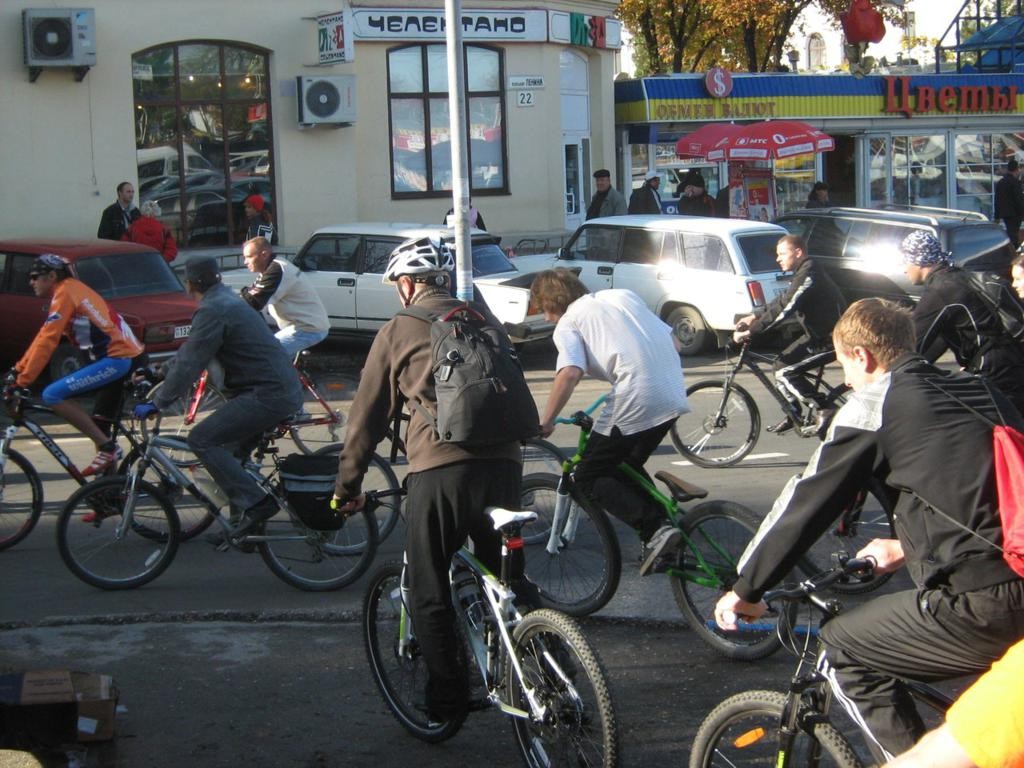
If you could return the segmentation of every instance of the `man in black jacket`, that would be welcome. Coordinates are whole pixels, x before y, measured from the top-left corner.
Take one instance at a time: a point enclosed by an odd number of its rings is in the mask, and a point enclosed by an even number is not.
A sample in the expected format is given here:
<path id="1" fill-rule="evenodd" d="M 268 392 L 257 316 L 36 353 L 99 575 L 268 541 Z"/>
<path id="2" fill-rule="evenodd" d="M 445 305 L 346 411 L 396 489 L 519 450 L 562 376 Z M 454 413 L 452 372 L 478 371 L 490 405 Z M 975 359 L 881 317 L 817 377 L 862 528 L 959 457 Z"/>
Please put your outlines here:
<path id="1" fill-rule="evenodd" d="M 628 206 L 628 213 L 644 215 L 662 214 L 661 200 L 659 191 L 660 179 L 656 171 L 651 171 L 646 174 L 644 183 L 631 194 Z"/>
<path id="2" fill-rule="evenodd" d="M 857 554 L 875 559 L 878 573 L 906 566 L 916 588 L 882 596 L 838 615 L 820 629 L 824 650 L 817 664 L 853 718 L 865 726 L 871 748 L 881 762 L 910 748 L 926 729 L 902 680 L 936 681 L 984 671 L 1024 634 L 1024 582 L 1001 558 L 1003 539 L 997 504 L 991 424 L 980 415 L 1024 430 L 1024 419 L 999 392 L 974 376 L 945 373 L 914 353 L 913 327 L 907 312 L 879 298 L 856 301 L 834 327 L 835 352 L 854 394 L 835 416 L 825 438 L 802 473 L 789 481 L 740 561 L 738 581 L 716 606 L 716 621 L 724 630 L 736 630 L 737 620 L 760 617 L 766 608 L 760 596 L 786 575 L 872 478 L 885 483 L 895 503 L 896 539 L 875 539 Z"/>
<path id="3" fill-rule="evenodd" d="M 1024 215 L 1024 191 L 1021 186 L 1019 175 L 1020 171 L 1017 159 L 1010 159 L 1007 163 L 1007 171 L 995 185 L 994 206 L 994 218 L 1003 221 L 1012 245 L 1015 251 L 1020 245 L 1019 233 Z"/>
<path id="4" fill-rule="evenodd" d="M 140 217 L 139 209 L 133 206 L 134 189 L 131 183 L 123 180 L 117 187 L 117 200 L 103 211 L 97 233 L 97 238 L 115 240 L 121 240 L 131 223 Z"/>
<path id="5" fill-rule="evenodd" d="M 924 285 L 924 291 L 912 314 L 917 340 L 917 350 L 930 361 L 934 362 L 948 349 L 952 351 L 958 363 L 968 371 L 985 377 L 999 388 L 1020 411 L 1024 413 L 1024 348 L 1007 334 L 999 318 L 973 288 L 968 275 L 948 261 L 948 256 L 932 233 L 918 231 L 907 236 L 901 244 L 907 277 L 913 285 Z"/>
<path id="6" fill-rule="evenodd" d="M 774 363 L 776 385 L 785 398 L 801 410 L 806 406 L 821 407 L 815 387 L 805 377 L 806 372 L 835 360 L 831 339 L 832 330 L 847 304 L 835 283 L 807 254 L 803 239 L 794 235 L 785 235 L 776 243 L 777 261 L 783 271 L 794 271 L 788 289 L 762 309 L 737 321 L 734 340 L 738 343 L 776 327 L 785 321 L 797 321 L 803 333 L 781 352 Z M 796 425 L 787 416 L 783 421 L 768 430 L 777 433 L 783 433 Z M 820 414 L 823 419 L 828 415 Z"/>

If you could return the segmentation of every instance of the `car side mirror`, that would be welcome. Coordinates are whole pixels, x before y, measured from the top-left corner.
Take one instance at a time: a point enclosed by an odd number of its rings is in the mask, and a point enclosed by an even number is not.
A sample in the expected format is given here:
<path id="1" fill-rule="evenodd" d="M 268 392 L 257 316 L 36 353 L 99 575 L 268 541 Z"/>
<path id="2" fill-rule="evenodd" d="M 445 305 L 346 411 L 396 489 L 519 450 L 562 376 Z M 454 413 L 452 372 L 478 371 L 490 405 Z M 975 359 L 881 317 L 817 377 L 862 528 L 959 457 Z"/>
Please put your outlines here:
<path id="1" fill-rule="evenodd" d="M 558 254 L 557 258 L 560 260 L 567 260 L 571 259 L 570 253 L 567 247 L 563 246 L 558 249 Z"/>

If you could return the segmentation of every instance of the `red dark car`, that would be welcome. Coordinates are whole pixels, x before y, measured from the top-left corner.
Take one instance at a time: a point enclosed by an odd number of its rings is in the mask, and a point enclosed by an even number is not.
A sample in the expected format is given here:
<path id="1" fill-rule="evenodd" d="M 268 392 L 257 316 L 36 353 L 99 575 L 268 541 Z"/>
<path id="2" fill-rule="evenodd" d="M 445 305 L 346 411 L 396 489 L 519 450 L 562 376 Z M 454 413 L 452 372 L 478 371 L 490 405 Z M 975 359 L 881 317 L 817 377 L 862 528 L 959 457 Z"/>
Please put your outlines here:
<path id="1" fill-rule="evenodd" d="M 50 252 L 62 256 L 72 264 L 73 274 L 96 291 L 125 318 L 138 338 L 143 342 L 152 362 L 171 356 L 188 335 L 196 303 L 187 296 L 179 279 L 156 250 L 138 244 L 96 239 L 71 240 L 63 239 L 23 239 L 19 240 L 0 240 L 0 305 L 5 331 L 0 337 L 0 361 L 8 367 L 21 357 L 45 319 L 50 300 L 37 298 L 32 291 L 27 277 L 33 262 L 40 254 Z M 49 370 L 51 377 L 63 376 L 76 369 L 82 362 L 81 353 L 65 339 L 52 358 Z"/>

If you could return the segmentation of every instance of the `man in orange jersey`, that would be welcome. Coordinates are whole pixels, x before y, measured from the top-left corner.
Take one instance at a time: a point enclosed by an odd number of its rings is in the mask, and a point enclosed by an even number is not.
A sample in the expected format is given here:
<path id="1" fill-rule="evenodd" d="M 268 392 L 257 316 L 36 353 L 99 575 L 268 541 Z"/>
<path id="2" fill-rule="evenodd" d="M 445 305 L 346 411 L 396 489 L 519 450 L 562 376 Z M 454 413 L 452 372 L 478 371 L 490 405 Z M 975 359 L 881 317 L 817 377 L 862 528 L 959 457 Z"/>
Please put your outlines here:
<path id="1" fill-rule="evenodd" d="M 61 257 L 47 252 L 36 259 L 27 278 L 36 296 L 51 299 L 46 320 L 26 352 L 8 375 L 8 384 L 23 387 L 32 384 L 47 366 L 63 335 L 67 336 L 76 346 L 88 352 L 92 362 L 67 376 L 56 380 L 43 390 L 42 399 L 53 411 L 95 442 L 98 453 L 89 466 L 83 470 L 83 475 L 100 474 L 120 458 L 120 450 L 86 410 L 69 398 L 99 389 L 95 412 L 109 418 L 117 415 L 110 412 L 119 402 L 121 382 L 131 369 L 133 360 L 143 353 L 143 346 L 136 338 L 126 322 L 95 291 L 71 276 L 68 263 Z"/>

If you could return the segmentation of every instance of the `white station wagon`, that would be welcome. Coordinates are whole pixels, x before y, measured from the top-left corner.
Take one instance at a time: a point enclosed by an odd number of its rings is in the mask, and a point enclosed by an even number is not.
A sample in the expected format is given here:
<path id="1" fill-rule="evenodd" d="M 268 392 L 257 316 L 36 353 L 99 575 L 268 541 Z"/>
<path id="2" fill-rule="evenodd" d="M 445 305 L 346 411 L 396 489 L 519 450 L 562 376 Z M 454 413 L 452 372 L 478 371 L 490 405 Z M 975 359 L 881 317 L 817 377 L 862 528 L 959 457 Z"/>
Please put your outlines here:
<path id="1" fill-rule="evenodd" d="M 788 231 L 773 224 L 732 219 L 663 215 L 601 217 L 587 221 L 556 254 L 527 255 L 512 260 L 522 271 L 533 272 L 560 266 L 575 269 L 590 292 L 610 288 L 629 288 L 642 297 L 653 312 L 674 328 L 684 355 L 695 355 L 729 338 L 736 320 L 763 305 L 785 290 L 790 278 L 780 272 L 775 259 L 775 244 Z"/>
<path id="2" fill-rule="evenodd" d="M 454 238 L 454 229 L 436 225 L 369 222 L 326 227 L 316 230 L 292 259 L 316 289 L 329 316 L 332 335 L 372 335 L 402 308 L 395 288 L 382 283 L 382 277 L 393 249 L 406 240 L 433 237 L 452 242 Z M 551 334 L 554 326 L 538 313 L 530 314 L 529 289 L 534 276 L 517 268 L 501 248 L 499 238 L 480 230 L 471 230 L 474 284 L 496 317 L 503 322 L 515 341 L 542 338 Z M 246 269 L 224 271 L 223 282 L 236 289 L 251 284 L 253 277 Z"/>

